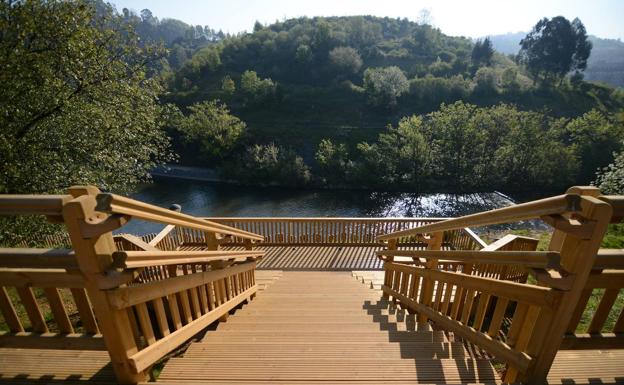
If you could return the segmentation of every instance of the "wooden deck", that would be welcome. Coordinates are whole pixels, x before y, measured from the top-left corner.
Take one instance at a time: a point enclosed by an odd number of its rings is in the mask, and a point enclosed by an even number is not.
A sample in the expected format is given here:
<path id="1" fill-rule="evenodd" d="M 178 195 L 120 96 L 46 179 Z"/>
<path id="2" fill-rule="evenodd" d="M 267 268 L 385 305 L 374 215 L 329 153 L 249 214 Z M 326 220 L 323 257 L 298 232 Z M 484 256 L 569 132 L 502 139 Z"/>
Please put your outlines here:
<path id="1" fill-rule="evenodd" d="M 450 342 L 442 331 L 432 331 L 430 326 L 417 324 L 414 318 L 382 299 L 379 291 L 371 290 L 360 284 L 348 272 L 284 272 L 283 276 L 253 301 L 223 323 L 213 332 L 208 332 L 202 341 L 191 345 L 183 357 L 170 359 L 159 378 L 159 382 L 168 383 L 254 384 L 291 383 L 303 384 L 320 382 L 349 384 L 478 383 L 499 383 L 498 375 L 488 360 L 471 357 L 461 343 Z"/>

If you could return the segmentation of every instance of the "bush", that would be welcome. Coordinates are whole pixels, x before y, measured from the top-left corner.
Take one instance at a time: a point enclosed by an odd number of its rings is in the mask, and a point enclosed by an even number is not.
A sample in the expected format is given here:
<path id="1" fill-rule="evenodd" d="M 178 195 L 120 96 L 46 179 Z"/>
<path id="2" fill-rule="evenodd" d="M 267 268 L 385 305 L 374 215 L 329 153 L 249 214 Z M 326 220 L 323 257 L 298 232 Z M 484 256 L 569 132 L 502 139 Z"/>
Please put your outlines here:
<path id="1" fill-rule="evenodd" d="M 352 74 L 357 73 L 360 69 L 363 63 L 361 58 L 356 49 L 349 47 L 336 47 L 329 52 L 329 59 L 332 66 L 342 73 Z"/>
<path id="2" fill-rule="evenodd" d="M 267 145 L 261 145 L 257 144 L 250 147 L 241 159 L 242 161 L 234 172 L 238 179 L 250 183 L 265 185 L 269 184 L 282 185 L 296 187 L 301 187 L 306 185 L 310 182 L 311 176 L 310 170 L 301 157 L 291 150 L 283 148 L 272 143 Z"/>
<path id="3" fill-rule="evenodd" d="M 364 73 L 364 87 L 371 103 L 371 104 L 382 107 L 392 107 L 396 105 L 398 97 L 409 90 L 409 82 L 400 68 L 393 66 L 382 68 L 368 68 Z"/>

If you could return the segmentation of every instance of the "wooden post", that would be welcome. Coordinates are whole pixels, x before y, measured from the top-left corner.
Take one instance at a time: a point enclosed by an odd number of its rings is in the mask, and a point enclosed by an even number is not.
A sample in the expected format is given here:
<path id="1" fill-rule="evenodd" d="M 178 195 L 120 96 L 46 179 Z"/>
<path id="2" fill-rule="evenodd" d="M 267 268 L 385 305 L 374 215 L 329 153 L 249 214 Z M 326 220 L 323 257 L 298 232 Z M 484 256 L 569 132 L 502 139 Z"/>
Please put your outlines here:
<path id="1" fill-rule="evenodd" d="M 612 209 L 610 205 L 596 198 L 599 192 L 595 187 L 572 187 L 566 193 L 571 194 L 578 194 L 582 196 L 580 217 L 587 221 L 594 221 L 595 225 L 591 238 L 583 239 L 560 230 L 555 230 L 552 237 L 550 249 L 559 251 L 561 258 L 561 266 L 568 272 L 575 275 L 570 290 L 561 292 L 561 300 L 548 317 L 552 320 L 545 331 L 533 331 L 544 336 L 538 346 L 534 346 L 534 363 L 524 376 L 525 381 L 529 384 L 544 384 L 549 371 L 586 283 L 611 217 Z"/>
<path id="2" fill-rule="evenodd" d="M 420 299 L 421 303 L 427 306 L 431 306 L 434 287 L 434 282 L 428 278 L 423 278 Z M 427 242 L 427 250 L 440 250 L 442 245 L 444 232 L 437 232 L 432 234 Z M 425 264 L 425 269 L 437 270 L 438 266 L 438 259 L 429 258 Z M 422 323 L 427 322 L 428 318 L 424 314 L 420 313 L 418 316 L 418 322 Z"/>
<path id="3" fill-rule="evenodd" d="M 85 187 L 71 187 L 68 192 L 75 198 L 63 206 L 63 216 L 75 253 L 77 262 L 85 280 L 85 285 L 92 303 L 99 327 L 103 335 L 118 382 L 122 384 L 134 384 L 147 380 L 146 372 L 136 373 L 129 363 L 129 357 L 138 352 L 128 315 L 126 310 L 118 310 L 109 305 L 105 292 L 98 288 L 98 280 L 104 277 L 104 273 L 110 266 L 112 262 L 112 253 L 116 250 L 112 234 L 110 230 L 100 235 L 88 237 L 84 235 L 84 230 L 94 224 L 107 219 L 107 215 L 95 212 L 96 196 L 100 190 L 92 186 Z"/>
<path id="4" fill-rule="evenodd" d="M 385 265 L 384 268 L 384 285 L 390 288 L 392 284 L 392 280 L 391 271 L 385 268 Z M 387 241 L 387 245 L 386 249 L 389 250 L 396 250 L 397 248 L 397 239 L 390 239 Z M 386 263 L 391 262 L 393 262 L 394 256 L 387 256 L 387 258 Z M 386 299 L 389 299 L 389 295 L 384 291 L 381 296 Z"/>

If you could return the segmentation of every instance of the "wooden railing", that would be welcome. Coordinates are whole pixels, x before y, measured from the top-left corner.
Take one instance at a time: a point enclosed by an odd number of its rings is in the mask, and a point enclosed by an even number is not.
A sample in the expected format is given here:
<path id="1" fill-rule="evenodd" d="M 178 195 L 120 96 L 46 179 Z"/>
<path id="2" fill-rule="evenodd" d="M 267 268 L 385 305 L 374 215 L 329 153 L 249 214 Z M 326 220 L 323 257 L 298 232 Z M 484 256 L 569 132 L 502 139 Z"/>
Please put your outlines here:
<path id="1" fill-rule="evenodd" d="M 439 222 L 444 218 L 295 218 L 291 217 L 285 218 L 248 217 L 234 218 L 211 217 L 205 219 L 264 236 L 264 241 L 256 243 L 260 246 L 384 246 L 375 238 L 380 235 L 412 227 Z M 487 245 L 473 232 L 463 228 L 445 232 L 443 242 L 453 248 L 465 250 L 477 250 Z M 417 237 L 403 237 L 397 241 L 404 246 L 425 244 Z M 185 234 L 176 235 L 181 239 L 192 242 L 194 235 L 185 230 Z M 237 237 L 226 240 L 231 245 L 238 245 L 243 244 L 244 240 Z"/>
<path id="2" fill-rule="evenodd" d="M 229 311 L 242 302 L 255 296 L 257 288 L 254 277 L 256 262 L 265 252 L 252 249 L 254 242 L 263 241 L 262 236 L 111 194 L 103 194 L 93 187 L 71 187 L 67 196 L 0 196 L 0 215 L 45 215 L 55 222 L 65 224 L 73 249 L 40 249 L 20 248 L 0 249 L 0 310 L 9 330 L 0 334 L 0 346 L 24 348 L 107 349 L 119 383 L 134 384 L 145 380 L 149 369 L 155 362 L 218 319 L 225 320 Z M 191 229 L 201 235 L 205 247 L 200 251 L 181 251 L 158 247 L 165 237 L 156 236 L 146 240 L 127 234 L 113 236 L 112 231 L 121 227 L 132 217 L 167 224 L 166 229 Z M 241 251 L 220 250 L 217 240 L 225 237 L 236 237 L 243 240 L 248 247 Z M 69 314 L 73 302 L 78 314 Z M 24 314 L 15 309 L 24 308 Z"/>
<path id="3" fill-rule="evenodd" d="M 624 282 L 624 252 L 620 250 L 598 250 L 609 222 L 619 222 L 624 216 L 624 198 L 602 196 L 594 187 L 572 187 L 564 195 L 434 223 L 379 236 L 376 240 L 387 241 L 386 249 L 378 254 L 384 259 L 385 278 L 384 293 L 418 314 L 420 322 L 430 320 L 442 328 L 451 331 L 496 356 L 507 364 L 504 381 L 543 384 L 558 350 L 566 348 L 623 348 L 621 333 L 624 327 L 624 313 L 620 312 L 610 330 L 601 334 L 606 319 Z M 506 238 L 477 252 L 440 250 L 441 232 L 457 229 L 525 220 L 540 218 L 555 228 L 547 252 L 534 251 L 535 241 L 518 238 Z M 606 289 L 587 330 L 575 332 L 593 288 Z M 427 250 L 397 251 L 397 238 L 419 236 L 428 241 Z M 440 271 L 440 261 L 463 266 L 453 271 Z M 528 284 L 514 276 L 532 274 L 538 284 Z M 401 256 L 412 257 L 412 263 L 407 264 L 395 259 Z M 510 317 L 510 323 L 502 321 Z"/>

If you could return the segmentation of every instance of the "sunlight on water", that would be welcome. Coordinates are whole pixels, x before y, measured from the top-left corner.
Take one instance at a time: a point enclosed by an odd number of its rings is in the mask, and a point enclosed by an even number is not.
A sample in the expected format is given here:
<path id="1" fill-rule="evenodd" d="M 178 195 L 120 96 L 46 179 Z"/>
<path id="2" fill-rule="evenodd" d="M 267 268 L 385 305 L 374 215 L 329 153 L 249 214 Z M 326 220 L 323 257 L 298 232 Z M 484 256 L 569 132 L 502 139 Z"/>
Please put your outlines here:
<path id="1" fill-rule="evenodd" d="M 160 179 L 151 184 L 142 187 L 131 197 L 163 207 L 168 207 L 173 203 L 181 204 L 183 212 L 197 216 L 228 217 L 401 217 L 454 217 L 507 206 L 514 203 L 513 199 L 498 192 L 486 193 L 453 194 L 439 193 L 432 194 L 408 193 L 395 193 L 345 190 L 294 190 L 278 188 L 265 188 L 172 179 Z M 132 220 L 122 231 L 139 234 L 159 231 L 163 225 Z M 512 225 L 513 228 L 529 228 L 544 227 L 537 220 Z"/>

